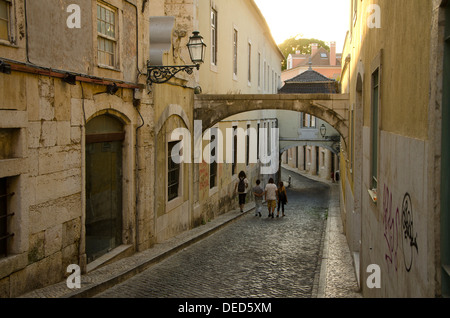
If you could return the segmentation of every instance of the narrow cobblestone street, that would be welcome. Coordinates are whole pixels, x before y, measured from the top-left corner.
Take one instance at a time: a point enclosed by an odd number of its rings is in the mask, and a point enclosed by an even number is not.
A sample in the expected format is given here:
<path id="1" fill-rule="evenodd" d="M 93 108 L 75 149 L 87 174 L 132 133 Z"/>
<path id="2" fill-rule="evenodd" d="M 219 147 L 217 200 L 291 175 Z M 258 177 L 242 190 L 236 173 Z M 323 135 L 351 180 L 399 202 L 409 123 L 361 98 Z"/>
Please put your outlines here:
<path id="1" fill-rule="evenodd" d="M 318 277 L 320 270 L 321 250 L 326 222 L 329 194 L 329 185 L 304 178 L 291 172 L 294 187 L 287 190 L 289 202 L 286 208 L 286 217 L 268 218 L 267 208 L 264 206 L 262 218 L 255 216 L 253 211 L 241 219 L 202 241 L 189 247 L 138 275 L 98 295 L 98 297 L 187 297 L 191 298 L 202 297 L 273 297 L 278 298 L 297 297 L 315 297 L 317 293 Z M 283 169 L 282 180 L 288 180 L 287 171 Z"/>

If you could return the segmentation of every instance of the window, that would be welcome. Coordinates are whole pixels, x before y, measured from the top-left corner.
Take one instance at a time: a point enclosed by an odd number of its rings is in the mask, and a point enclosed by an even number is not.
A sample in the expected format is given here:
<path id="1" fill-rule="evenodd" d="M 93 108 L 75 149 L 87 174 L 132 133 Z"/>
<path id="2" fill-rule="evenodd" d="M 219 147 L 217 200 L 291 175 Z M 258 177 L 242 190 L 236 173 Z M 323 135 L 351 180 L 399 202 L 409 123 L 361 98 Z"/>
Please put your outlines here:
<path id="1" fill-rule="evenodd" d="M 233 73 L 236 77 L 237 76 L 238 70 L 238 32 L 235 28 L 234 30 L 233 37 Z"/>
<path id="2" fill-rule="evenodd" d="M 11 1 L 9 0 L 0 0 L 0 40 L 10 41 L 10 18 L 11 14 L 10 13 Z"/>
<path id="3" fill-rule="evenodd" d="M 178 141 L 168 142 L 168 201 L 170 201 L 178 197 L 179 195 L 180 170 L 180 164 L 178 164 L 173 160 L 172 153 L 172 149 L 180 142 Z"/>
<path id="4" fill-rule="evenodd" d="M 217 12 L 215 9 L 211 9 L 211 64 L 216 65 L 217 65 L 217 38 L 217 26 L 218 28 L 217 19 Z"/>
<path id="5" fill-rule="evenodd" d="M 246 142 L 246 163 L 247 167 L 249 165 L 250 151 L 250 131 L 251 125 L 249 124 L 247 124 Z"/>
<path id="6" fill-rule="evenodd" d="M 251 43 L 248 43 L 248 81 L 250 84 L 252 79 L 251 76 L 251 70 L 252 72 L 251 61 L 252 47 Z"/>
<path id="7" fill-rule="evenodd" d="M 372 76 L 372 90 L 371 125 L 371 184 L 372 190 L 377 190 L 378 174 L 378 123 L 379 101 L 379 69 L 376 69 Z"/>
<path id="8" fill-rule="evenodd" d="M 322 53 L 320 54 L 321 58 L 328 58 L 328 55 L 326 53 Z"/>
<path id="9" fill-rule="evenodd" d="M 98 44 L 98 64 L 101 65 L 116 68 L 116 48 L 117 44 L 116 31 L 116 26 L 117 20 L 116 11 L 106 6 L 97 3 L 97 24 Z"/>
<path id="10" fill-rule="evenodd" d="M 8 239 L 15 234 L 8 233 L 8 218 L 13 216 L 14 214 L 8 212 L 8 199 L 15 194 L 8 192 L 8 178 L 1 178 L 0 181 L 0 257 L 8 257 Z"/>
<path id="11" fill-rule="evenodd" d="M 302 113 L 302 127 L 305 128 L 316 128 L 316 117 L 305 113 Z"/>
<path id="12" fill-rule="evenodd" d="M 211 129 L 211 137 L 210 141 L 212 149 L 211 150 L 211 158 L 214 158 L 210 164 L 210 189 L 214 188 L 217 184 L 217 162 L 216 153 L 217 145 L 216 136 L 218 127 L 217 128 Z"/>
<path id="13" fill-rule="evenodd" d="M 258 52 L 258 86 L 260 89 L 261 85 L 261 53 Z"/>
<path id="14" fill-rule="evenodd" d="M 275 83 L 274 84 L 275 80 L 274 71 L 272 70 L 271 85 L 272 85 L 271 87 L 272 93 L 274 93 Z"/>
<path id="15" fill-rule="evenodd" d="M 260 126 L 261 126 L 259 122 L 257 125 L 257 160 L 259 160 L 260 156 Z"/>
<path id="16" fill-rule="evenodd" d="M 266 82 L 267 84 L 266 77 L 267 77 L 266 70 L 266 61 L 264 61 L 263 76 L 263 82 L 264 88 L 263 86 L 263 91 L 266 91 L 267 87 L 267 86 Z"/>

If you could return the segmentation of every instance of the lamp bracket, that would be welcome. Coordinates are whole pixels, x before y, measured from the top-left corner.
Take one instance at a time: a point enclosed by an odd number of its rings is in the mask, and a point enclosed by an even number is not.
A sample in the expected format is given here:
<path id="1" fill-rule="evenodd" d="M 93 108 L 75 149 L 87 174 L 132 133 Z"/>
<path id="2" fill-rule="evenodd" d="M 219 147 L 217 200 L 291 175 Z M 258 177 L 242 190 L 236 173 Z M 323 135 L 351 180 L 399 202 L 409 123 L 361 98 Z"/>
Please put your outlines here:
<path id="1" fill-rule="evenodd" d="M 193 73 L 193 69 L 196 68 L 198 71 L 200 66 L 199 64 L 195 65 L 168 66 L 153 66 L 148 64 L 147 69 L 148 70 L 147 75 L 147 79 L 148 83 L 159 83 L 157 84 L 165 83 L 175 76 L 178 73 L 184 71 L 190 75 Z"/>

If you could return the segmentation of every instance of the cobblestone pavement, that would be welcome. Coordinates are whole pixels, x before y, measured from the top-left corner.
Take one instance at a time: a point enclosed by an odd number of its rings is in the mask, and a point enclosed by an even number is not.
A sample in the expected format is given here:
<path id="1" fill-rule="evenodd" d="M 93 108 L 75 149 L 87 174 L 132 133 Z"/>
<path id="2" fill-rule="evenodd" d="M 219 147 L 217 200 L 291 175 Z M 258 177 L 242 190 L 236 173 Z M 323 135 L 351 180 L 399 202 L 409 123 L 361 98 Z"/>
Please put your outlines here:
<path id="1" fill-rule="evenodd" d="M 252 212 L 244 217 L 200 242 L 190 246 L 173 256 L 153 266 L 137 276 L 98 295 L 98 297 L 149 297 L 153 298 L 164 297 L 190 298 L 203 297 L 243 297 L 294 298 L 317 297 L 321 257 L 321 249 L 324 237 L 329 199 L 330 186 L 295 175 L 293 181 L 297 188 L 288 190 L 289 203 L 286 207 L 286 217 L 268 218 L 267 208 L 263 208 L 263 217 L 258 217 Z"/>
<path id="2" fill-rule="evenodd" d="M 162 297 L 288 297 L 357 298 L 362 296 L 358 291 L 350 253 L 342 227 L 339 206 L 339 186 L 335 184 L 323 184 L 301 176 L 283 168 L 282 180 L 287 180 L 291 174 L 294 188 L 288 189 L 289 203 L 286 208 L 286 218 L 267 219 L 267 209 L 263 210 L 263 218 L 255 217 L 252 212 L 243 215 L 237 211 L 231 211 L 218 217 L 204 225 L 183 233 L 151 248 L 82 275 L 82 288 L 74 290 L 67 288 L 65 281 L 33 291 L 20 297 L 25 298 L 60 298 L 83 297 Z M 253 207 L 250 203 L 245 209 L 251 211 Z"/>

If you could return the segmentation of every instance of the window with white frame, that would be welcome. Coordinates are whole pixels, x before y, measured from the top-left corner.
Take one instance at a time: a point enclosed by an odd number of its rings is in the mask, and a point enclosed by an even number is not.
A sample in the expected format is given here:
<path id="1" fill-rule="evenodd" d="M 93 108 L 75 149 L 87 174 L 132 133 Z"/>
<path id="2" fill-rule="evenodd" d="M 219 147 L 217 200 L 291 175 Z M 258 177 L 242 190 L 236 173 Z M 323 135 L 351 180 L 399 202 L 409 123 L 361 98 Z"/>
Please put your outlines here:
<path id="1" fill-rule="evenodd" d="M 261 54 L 262 53 L 258 52 L 258 88 L 261 88 Z"/>
<path id="2" fill-rule="evenodd" d="M 235 29 L 234 28 L 233 35 L 233 73 L 236 77 L 237 76 L 238 70 L 238 31 Z"/>
<path id="3" fill-rule="evenodd" d="M 251 78 L 252 67 L 251 63 L 252 49 L 252 45 L 249 41 L 248 46 L 248 83 L 251 83 L 252 77 Z"/>
<path id="4" fill-rule="evenodd" d="M 263 76 L 262 81 L 263 79 L 263 91 L 266 91 L 267 89 L 267 85 L 266 76 L 267 78 L 266 69 L 267 69 L 266 66 L 266 61 L 264 61 Z"/>
<path id="5" fill-rule="evenodd" d="M 12 8 L 12 1 L 10 0 L 0 0 L 0 40 L 2 40 L 10 42 L 14 42 L 12 35 L 11 29 L 12 25 L 12 16 L 11 12 Z"/>
<path id="6" fill-rule="evenodd" d="M 379 148 L 378 139 L 378 135 L 379 103 L 379 81 L 380 83 L 379 74 L 379 69 L 377 68 L 372 74 L 372 89 L 371 118 L 371 180 L 371 186 L 373 190 L 377 190 L 378 180 L 378 154 Z"/>
<path id="7" fill-rule="evenodd" d="M 216 65 L 217 65 L 218 49 L 217 51 L 218 43 L 218 39 L 217 35 L 218 35 L 217 11 L 213 8 L 211 8 L 211 64 Z"/>
<path id="8" fill-rule="evenodd" d="M 97 38 L 98 64 L 104 66 L 116 68 L 117 54 L 116 55 L 117 47 L 117 10 L 114 9 L 101 3 L 97 3 Z"/>
<path id="9" fill-rule="evenodd" d="M 305 128 L 315 128 L 316 126 L 316 117 L 306 113 L 302 113 L 302 127 Z"/>

